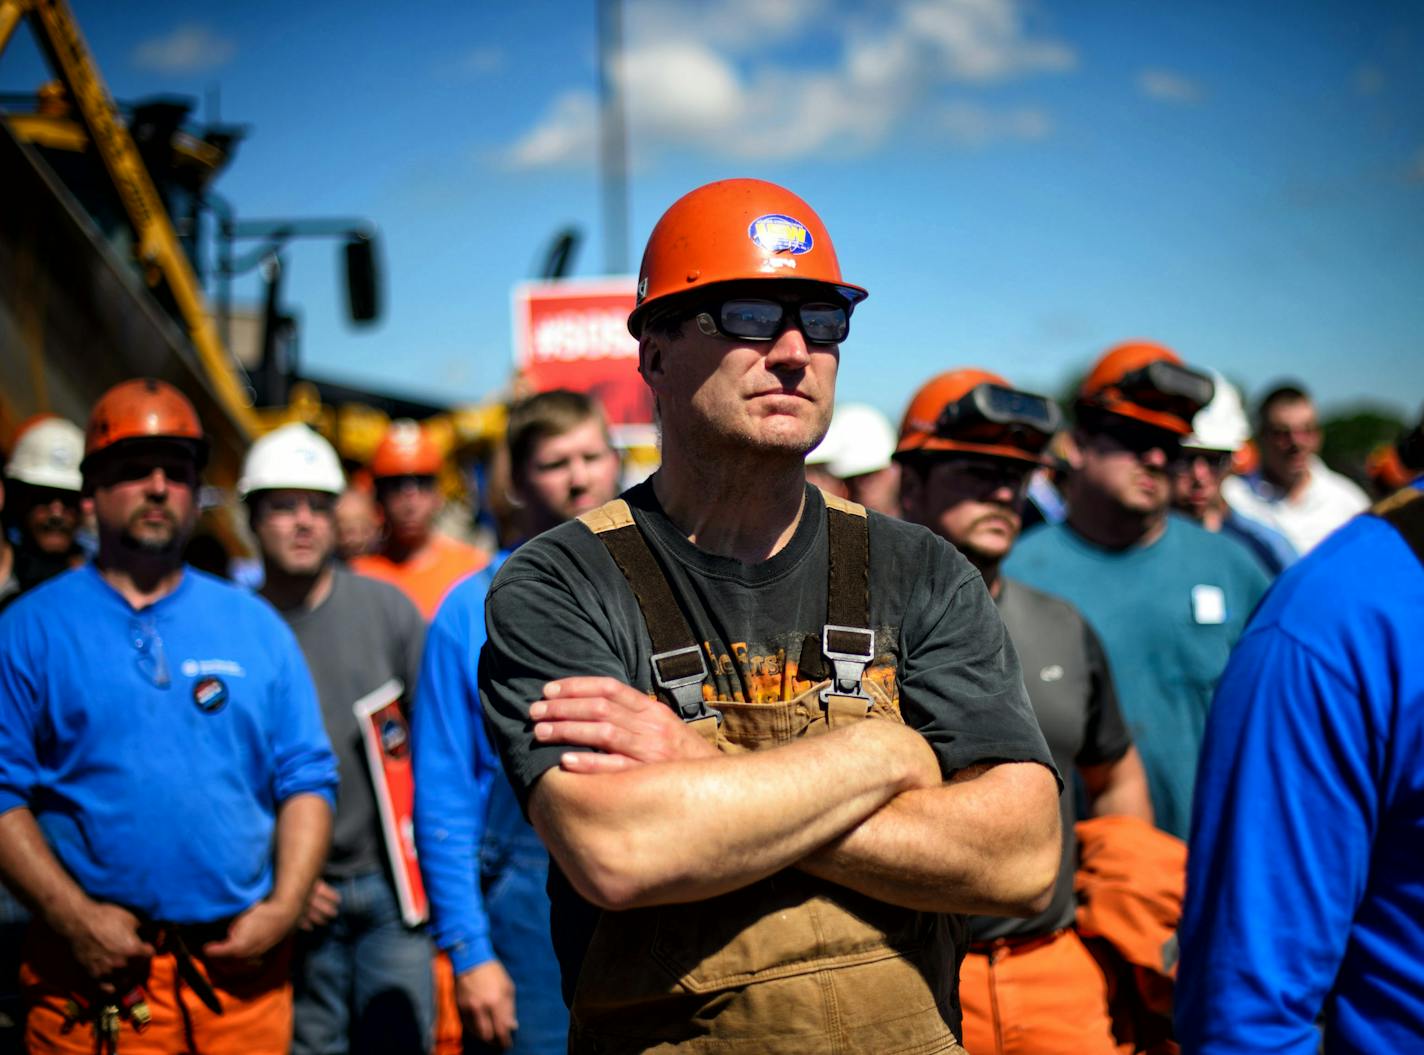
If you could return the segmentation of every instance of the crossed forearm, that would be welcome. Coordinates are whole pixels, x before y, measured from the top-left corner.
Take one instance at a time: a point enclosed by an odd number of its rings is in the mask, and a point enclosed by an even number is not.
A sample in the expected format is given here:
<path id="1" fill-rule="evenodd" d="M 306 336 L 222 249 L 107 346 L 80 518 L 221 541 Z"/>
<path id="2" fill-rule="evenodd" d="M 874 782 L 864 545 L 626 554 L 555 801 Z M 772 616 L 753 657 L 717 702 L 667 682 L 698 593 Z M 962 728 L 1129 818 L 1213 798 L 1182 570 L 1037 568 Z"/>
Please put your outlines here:
<path id="1" fill-rule="evenodd" d="M 1056 781 L 1045 767 L 1032 763 L 1006 763 L 968 770 L 948 784 L 902 793 L 845 834 L 812 851 L 798 862 L 803 870 L 887 902 L 922 911 L 1026 915 L 1042 911 L 1056 877 L 1061 850 Z"/>
<path id="2" fill-rule="evenodd" d="M 564 872 L 584 896 L 602 907 L 620 909 L 705 899 L 741 887 L 796 863 L 815 849 L 855 828 L 901 792 L 939 780 L 933 753 L 917 734 L 889 723 L 869 722 L 767 751 L 656 762 L 614 773 L 547 772 L 536 786 L 531 801 L 531 817 Z"/>

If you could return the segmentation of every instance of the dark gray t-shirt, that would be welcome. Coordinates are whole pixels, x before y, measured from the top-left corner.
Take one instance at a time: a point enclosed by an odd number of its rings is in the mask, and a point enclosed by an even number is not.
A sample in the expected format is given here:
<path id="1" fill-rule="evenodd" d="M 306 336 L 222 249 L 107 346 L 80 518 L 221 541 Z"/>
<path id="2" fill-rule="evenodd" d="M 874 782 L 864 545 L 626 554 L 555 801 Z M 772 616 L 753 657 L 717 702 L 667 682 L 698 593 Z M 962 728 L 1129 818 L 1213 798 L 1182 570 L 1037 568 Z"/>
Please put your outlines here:
<path id="1" fill-rule="evenodd" d="M 1077 765 L 1095 765 L 1119 760 L 1133 744 L 1121 715 L 1109 667 L 1096 635 L 1072 604 L 1009 579 L 1002 579 L 997 605 L 1019 656 L 1028 694 L 1058 770 L 1065 778 Z M 971 917 L 972 940 L 987 941 L 1002 937 L 1039 936 L 1072 924 L 1075 914 L 1074 879 L 1077 852 L 1073 826 L 1078 817 L 1075 790 L 1071 785 L 1060 796 L 1063 837 L 1063 859 L 1051 904 L 1045 912 L 1033 918 Z"/>
<path id="2" fill-rule="evenodd" d="M 1017 657 L 979 574 L 953 547 L 921 527 L 871 513 L 869 518 L 871 624 L 876 633 L 876 658 L 865 673 L 897 697 L 903 719 L 928 739 L 946 775 L 986 760 L 1052 762 L 1023 688 Z M 533 784 L 568 747 L 535 743 L 527 713 L 548 679 L 576 675 L 607 675 L 651 693 L 650 641 L 634 596 L 601 540 L 576 520 L 555 528 L 521 547 L 500 570 L 486 602 L 488 640 L 480 658 L 480 692 L 506 772 L 525 807 Z M 660 507 L 647 482 L 623 495 L 705 649 L 717 698 L 751 702 L 790 699 L 823 678 L 819 641 L 827 610 L 827 516 L 821 492 L 808 486 L 805 513 L 790 542 L 770 560 L 753 565 L 703 552 L 685 538 Z M 568 988 L 598 916 L 555 874 L 550 883 L 556 941 Z"/>
<path id="3" fill-rule="evenodd" d="M 407 707 L 416 686 L 426 626 L 414 604 L 394 587 L 336 567 L 330 594 L 315 610 L 301 609 L 282 613 L 297 638 L 317 689 L 325 725 L 338 761 L 340 782 L 331 848 L 323 874 L 326 878 L 347 878 L 383 870 L 386 860 L 373 788 L 353 704 L 394 677 L 406 686 Z"/>

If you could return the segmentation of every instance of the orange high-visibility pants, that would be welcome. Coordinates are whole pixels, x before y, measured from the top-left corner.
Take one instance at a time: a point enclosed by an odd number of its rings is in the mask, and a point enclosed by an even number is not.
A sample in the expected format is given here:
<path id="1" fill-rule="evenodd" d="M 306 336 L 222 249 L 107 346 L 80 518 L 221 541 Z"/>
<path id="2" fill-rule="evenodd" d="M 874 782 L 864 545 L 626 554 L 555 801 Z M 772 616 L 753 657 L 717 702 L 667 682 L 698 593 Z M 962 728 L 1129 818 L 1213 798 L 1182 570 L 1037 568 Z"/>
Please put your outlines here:
<path id="1" fill-rule="evenodd" d="M 1122 1050 L 1114 1039 L 1107 1005 L 1108 991 L 1105 975 L 1072 928 L 1036 940 L 994 943 L 987 951 L 969 951 L 960 972 L 960 998 L 963 1011 L 963 1045 L 971 1055 L 1115 1055 Z"/>
<path id="2" fill-rule="evenodd" d="M 455 976 L 452 963 L 448 955 L 442 952 L 436 954 L 433 965 L 435 988 L 436 1022 L 433 1055 L 461 1055 L 464 1049 L 462 1024 L 456 999 Z"/>
<path id="3" fill-rule="evenodd" d="M 283 943 L 253 964 L 211 965 L 194 956 L 195 969 L 207 979 L 224 1010 L 220 1016 L 211 1011 L 178 975 L 175 957 L 167 952 L 154 956 L 141 989 L 152 1018 L 142 1030 L 131 1016 L 121 1017 L 116 1047 L 121 1055 L 285 1055 L 290 1050 L 292 1029 L 292 994 L 289 975 L 290 942 Z M 97 1048 L 92 1012 L 72 1022 L 66 1004 L 77 994 L 93 993 L 93 987 L 62 938 L 42 926 L 32 924 L 19 977 L 29 1010 L 25 1038 L 29 1055 L 93 1055 Z"/>

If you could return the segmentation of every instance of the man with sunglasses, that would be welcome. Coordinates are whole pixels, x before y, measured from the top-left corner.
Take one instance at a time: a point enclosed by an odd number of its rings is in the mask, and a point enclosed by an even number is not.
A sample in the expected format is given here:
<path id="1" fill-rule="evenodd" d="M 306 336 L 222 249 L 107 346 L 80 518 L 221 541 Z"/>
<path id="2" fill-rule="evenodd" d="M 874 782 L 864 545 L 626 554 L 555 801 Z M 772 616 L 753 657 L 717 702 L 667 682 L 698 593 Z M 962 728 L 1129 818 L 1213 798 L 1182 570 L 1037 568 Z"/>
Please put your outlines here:
<path id="1" fill-rule="evenodd" d="M 197 1049 L 206 1053 L 285 1052 L 290 1042 L 289 941 L 326 852 L 337 773 L 307 669 L 293 636 L 269 605 L 244 591 L 184 566 L 181 555 L 196 521 L 196 493 L 208 446 L 192 403 L 165 382 L 142 378 L 117 385 L 98 400 L 89 421 L 82 472 L 100 537 L 95 562 L 58 576 L 20 599 L 0 620 L 0 873 L 36 915 L 22 972 L 28 1003 L 27 1041 L 30 1051 L 89 1053 L 115 1043 L 127 1054 Z"/>
<path id="2" fill-rule="evenodd" d="M 384 525 L 383 543 L 379 553 L 358 556 L 350 562 L 354 572 L 392 584 L 407 595 L 429 623 L 445 594 L 454 583 L 486 566 L 489 554 L 437 531 L 435 522 L 445 504 L 437 483 L 443 459 L 438 445 L 418 423 L 410 420 L 394 421 L 373 454 L 370 469 Z"/>
<path id="3" fill-rule="evenodd" d="M 1182 441 L 1180 455 L 1171 465 L 1172 507 L 1213 532 L 1221 533 L 1245 545 L 1273 578 L 1296 559 L 1296 552 L 1284 536 L 1272 528 L 1233 509 L 1223 497 L 1224 482 L 1232 477 L 1234 460 L 1251 436 L 1239 393 L 1223 376 L 1212 370 L 1214 393 L 1211 402 L 1194 416 L 1192 433 Z"/>
<path id="4" fill-rule="evenodd" d="M 1260 401 L 1255 432 L 1260 467 L 1225 484 L 1224 495 L 1233 508 L 1280 531 L 1302 556 L 1337 528 L 1370 505 L 1363 490 L 1350 479 L 1328 468 L 1319 456 L 1324 439 L 1314 403 L 1303 387 L 1288 383 L 1274 388 Z"/>
<path id="5" fill-rule="evenodd" d="M 1179 838 L 1186 838 L 1197 757 L 1212 690 L 1249 615 L 1269 584 L 1264 570 L 1242 546 L 1169 511 L 1169 467 L 1178 457 L 1193 416 L 1210 401 L 1214 390 L 1209 376 L 1185 366 L 1172 351 L 1150 342 L 1132 342 L 1112 348 L 1097 363 L 1079 389 L 1066 488 L 1067 520 L 1026 534 L 1004 566 L 1008 576 L 1069 600 L 1089 621 L 1107 652 L 1131 736 L 1144 759 L 1157 826 Z"/>
<path id="6" fill-rule="evenodd" d="M 915 393 L 903 420 L 895 456 L 901 467 L 901 506 L 905 519 L 928 528 L 958 548 L 981 573 L 1017 651 L 1031 702 L 1060 772 L 1079 772 L 1090 816 L 1127 816 L 1153 822 L 1145 774 L 1119 710 L 1111 674 L 1096 635 L 1072 605 L 1000 575 L 1000 566 L 1018 539 L 1030 475 L 1048 461 L 1047 448 L 1061 421 L 1057 406 L 1046 398 L 1012 388 L 1002 377 L 975 368 L 939 374 Z M 959 972 L 966 1045 L 972 1052 L 988 1054 L 1116 1053 L 1105 975 L 1074 929 L 1077 799 L 1071 787 L 1061 795 L 1062 862 L 1050 907 L 1033 918 L 970 917 L 971 945 Z"/>
<path id="7" fill-rule="evenodd" d="M 953 967 L 962 948 L 963 912 L 1033 913 L 1046 906 L 1059 860 L 1058 780 L 1023 690 L 1018 663 L 977 570 L 934 534 L 807 487 L 804 460 L 830 423 L 839 353 L 863 290 L 844 281 L 826 228 L 803 199 L 769 182 L 737 178 L 699 187 L 668 208 L 649 238 L 629 329 L 640 341 L 640 370 L 661 411 L 663 463 L 651 480 L 523 545 L 504 565 L 489 591 L 479 687 L 505 771 L 550 852 L 553 932 L 571 1012 L 570 1051 L 616 1053 L 679 1049 L 736 1052 L 886 1051 L 961 1052 Z"/>
<path id="8" fill-rule="evenodd" d="M 328 442 L 306 425 L 293 422 L 261 437 L 249 450 L 238 485 L 264 564 L 263 596 L 276 607 L 296 635 L 315 682 L 326 729 L 336 753 L 341 784 L 329 853 L 301 918 L 294 965 L 294 1055 L 328 1055 L 343 1051 L 423 1054 L 429 1047 L 434 1022 L 433 945 L 424 928 L 406 926 L 391 876 L 378 807 L 354 703 L 395 681 L 394 699 L 414 692 L 426 626 L 414 604 L 393 586 L 351 573 L 335 562 L 335 505 L 346 484 L 337 454 Z"/>

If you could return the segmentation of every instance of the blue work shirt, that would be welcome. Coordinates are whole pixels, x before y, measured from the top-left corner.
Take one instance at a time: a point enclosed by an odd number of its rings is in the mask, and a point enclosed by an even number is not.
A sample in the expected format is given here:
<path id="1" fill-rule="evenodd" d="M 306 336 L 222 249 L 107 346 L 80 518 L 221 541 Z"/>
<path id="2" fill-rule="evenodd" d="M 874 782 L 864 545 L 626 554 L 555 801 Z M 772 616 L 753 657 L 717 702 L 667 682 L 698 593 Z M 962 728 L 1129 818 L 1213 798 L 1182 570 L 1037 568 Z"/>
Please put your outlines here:
<path id="1" fill-rule="evenodd" d="M 1092 544 L 1066 523 L 1042 527 L 1024 536 L 1004 565 L 1004 574 L 1072 602 L 1096 631 L 1106 652 L 1118 692 L 1120 706 L 1147 773 L 1157 827 L 1186 838 L 1198 755 L 1212 694 L 1232 648 L 1270 581 L 1257 561 L 1238 541 L 1209 532 L 1188 518 L 1169 513 L 1163 534 L 1151 545 L 1112 550 Z"/>
<path id="2" fill-rule="evenodd" d="M 294 636 L 263 599 L 188 567 L 173 593 L 138 611 L 89 564 L 56 577 L 18 600 L 0 619 L 0 812 L 29 807 L 55 856 L 91 898 L 123 905 L 149 918 L 184 923 L 215 921 L 239 913 L 272 891 L 274 821 L 279 805 L 294 795 L 315 792 L 333 804 L 338 777 L 312 683 Z"/>
<path id="3" fill-rule="evenodd" d="M 477 660 L 486 638 L 484 607 L 489 585 L 510 551 L 502 551 L 485 568 L 457 583 L 444 598 L 427 634 L 412 725 L 412 742 L 415 791 L 415 840 L 431 910 L 433 934 L 438 947 L 449 954 L 456 974 L 496 958 L 482 894 L 480 860 L 481 845 L 488 835 L 523 838 L 545 853 L 530 825 L 524 820 L 485 730 L 476 681 Z"/>
<path id="4" fill-rule="evenodd" d="M 1396 530 L 1378 518 L 1360 515 L 1282 575 L 1250 624 L 1221 680 L 1205 735 L 1191 837 L 1176 1000 L 1177 1031 L 1184 1051 L 1206 1053 L 1278 1052 L 1314 1055 L 1322 1040 L 1314 1023 L 1323 1007 L 1325 1051 L 1389 1055 L 1420 1050 L 1424 1031 L 1424 639 L 1424 568 Z"/>

